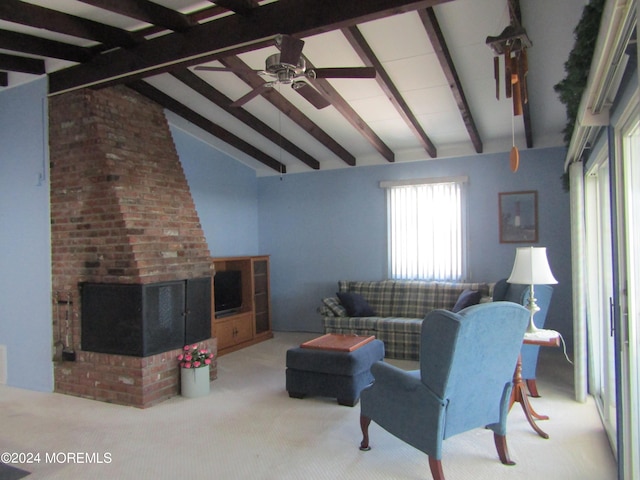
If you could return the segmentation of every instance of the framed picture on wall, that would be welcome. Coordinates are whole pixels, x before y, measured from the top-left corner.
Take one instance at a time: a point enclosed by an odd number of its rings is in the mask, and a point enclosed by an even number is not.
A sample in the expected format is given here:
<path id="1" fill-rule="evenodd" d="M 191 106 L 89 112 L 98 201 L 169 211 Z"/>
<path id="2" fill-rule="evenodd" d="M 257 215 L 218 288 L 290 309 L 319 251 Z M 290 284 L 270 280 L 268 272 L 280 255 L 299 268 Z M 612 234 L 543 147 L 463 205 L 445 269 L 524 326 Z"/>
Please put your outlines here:
<path id="1" fill-rule="evenodd" d="M 537 191 L 522 191 L 520 192 L 507 192 L 499 193 L 499 235 L 500 243 L 538 243 L 538 222 L 537 199 Z"/>

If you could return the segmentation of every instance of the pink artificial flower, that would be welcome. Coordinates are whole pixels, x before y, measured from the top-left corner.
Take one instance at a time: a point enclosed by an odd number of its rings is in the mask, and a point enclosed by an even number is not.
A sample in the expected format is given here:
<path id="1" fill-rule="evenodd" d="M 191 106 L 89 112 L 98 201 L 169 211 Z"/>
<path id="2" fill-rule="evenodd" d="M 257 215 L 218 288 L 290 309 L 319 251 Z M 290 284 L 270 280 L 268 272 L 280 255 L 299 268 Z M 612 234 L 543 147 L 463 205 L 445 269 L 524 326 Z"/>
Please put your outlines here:
<path id="1" fill-rule="evenodd" d="M 181 353 L 180 355 L 178 355 L 177 359 L 180 361 L 182 361 L 184 357 Z"/>
<path id="2" fill-rule="evenodd" d="M 193 364 L 194 368 L 198 368 L 200 366 L 201 362 L 197 361 L 196 360 Z"/>
<path id="3" fill-rule="evenodd" d="M 204 363 L 207 365 L 210 365 L 211 364 L 211 360 L 212 359 L 209 358 L 205 359 Z"/>
<path id="4" fill-rule="evenodd" d="M 185 345 L 183 349 L 184 351 L 188 351 L 190 348 L 190 346 L 186 345 Z"/>
<path id="5" fill-rule="evenodd" d="M 185 362 L 183 366 L 185 367 L 183 368 L 191 368 L 191 363 L 189 362 Z"/>
<path id="6" fill-rule="evenodd" d="M 197 344 L 193 344 L 191 347 L 192 349 L 197 350 L 198 346 Z"/>
<path id="7" fill-rule="evenodd" d="M 191 361 L 192 360 L 192 356 L 191 354 L 187 354 L 185 357 L 186 362 L 187 361 Z"/>
<path id="8" fill-rule="evenodd" d="M 202 350 L 201 348 L 199 352 L 202 354 L 206 354 L 208 353 L 206 349 L 203 348 Z"/>

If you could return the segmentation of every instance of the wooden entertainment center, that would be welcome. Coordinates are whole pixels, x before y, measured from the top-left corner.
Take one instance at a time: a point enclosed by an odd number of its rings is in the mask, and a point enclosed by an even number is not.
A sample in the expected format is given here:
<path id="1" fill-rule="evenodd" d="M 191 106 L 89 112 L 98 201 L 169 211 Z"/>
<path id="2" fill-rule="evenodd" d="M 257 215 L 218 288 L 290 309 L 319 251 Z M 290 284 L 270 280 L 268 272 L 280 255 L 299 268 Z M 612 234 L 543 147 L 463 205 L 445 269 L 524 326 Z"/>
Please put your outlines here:
<path id="1" fill-rule="evenodd" d="M 222 355 L 268 339 L 272 338 L 269 269 L 269 255 L 257 256 L 212 258 L 215 271 L 236 270 L 241 272 L 242 304 L 235 312 L 221 316 L 213 314 L 212 321 L 212 332 L 218 341 L 218 354 Z M 214 275 L 212 293 L 212 312 L 215 312 L 215 273 Z"/>

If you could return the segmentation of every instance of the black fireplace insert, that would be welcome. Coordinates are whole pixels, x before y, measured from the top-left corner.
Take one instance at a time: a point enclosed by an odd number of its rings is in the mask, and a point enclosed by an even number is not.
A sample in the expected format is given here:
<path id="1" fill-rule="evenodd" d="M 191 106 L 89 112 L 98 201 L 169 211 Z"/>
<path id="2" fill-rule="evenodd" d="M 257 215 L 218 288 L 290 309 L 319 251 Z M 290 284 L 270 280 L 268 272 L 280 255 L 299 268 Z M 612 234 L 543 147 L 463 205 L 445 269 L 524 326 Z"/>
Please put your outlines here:
<path id="1" fill-rule="evenodd" d="M 211 337 L 211 277 L 146 284 L 84 283 L 80 285 L 82 302 L 81 316 L 82 350 L 97 352 L 145 357 L 181 347 L 185 345 L 205 340 Z"/>

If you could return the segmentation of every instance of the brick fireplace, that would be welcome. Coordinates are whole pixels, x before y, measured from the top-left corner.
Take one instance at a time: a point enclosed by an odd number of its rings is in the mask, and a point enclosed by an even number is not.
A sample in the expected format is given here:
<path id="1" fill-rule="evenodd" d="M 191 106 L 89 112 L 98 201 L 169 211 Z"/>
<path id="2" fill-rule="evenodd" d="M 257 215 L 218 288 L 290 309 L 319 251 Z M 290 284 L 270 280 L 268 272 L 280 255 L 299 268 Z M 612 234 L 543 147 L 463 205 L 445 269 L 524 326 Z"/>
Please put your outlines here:
<path id="1" fill-rule="evenodd" d="M 179 158 L 162 108 L 122 85 L 98 90 L 86 89 L 52 97 L 49 103 L 54 361 L 55 391 L 108 402 L 147 408 L 178 393 L 179 373 L 176 357 L 183 343 L 180 321 L 188 326 L 188 320 L 178 320 L 160 347 L 146 348 L 145 336 L 153 337 L 156 329 L 165 324 L 163 315 L 175 322 L 175 293 L 212 275 L 210 254 Z M 138 296 L 129 292 L 158 290 L 154 295 L 172 306 L 157 319 L 158 313 L 152 302 L 151 307 L 132 305 L 130 315 L 126 305 Z M 109 296 L 95 294 L 89 298 L 107 299 L 97 309 L 88 310 L 82 306 L 83 286 L 109 286 Z M 215 352 L 216 339 L 206 338 L 203 343 Z M 115 333 L 117 338 L 102 342 L 101 336 Z M 83 349 L 83 334 L 87 335 L 87 346 Z M 216 379 L 215 363 L 210 373 Z M 92 328 L 97 321 L 102 331 Z"/>

